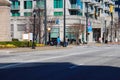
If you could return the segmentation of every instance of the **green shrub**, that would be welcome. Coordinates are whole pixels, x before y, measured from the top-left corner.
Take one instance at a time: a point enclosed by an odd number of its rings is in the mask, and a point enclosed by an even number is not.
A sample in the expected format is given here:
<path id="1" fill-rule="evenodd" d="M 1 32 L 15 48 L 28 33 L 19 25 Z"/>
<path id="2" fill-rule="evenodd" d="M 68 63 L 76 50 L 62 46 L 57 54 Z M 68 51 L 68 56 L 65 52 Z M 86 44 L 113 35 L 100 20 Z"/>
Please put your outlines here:
<path id="1" fill-rule="evenodd" d="M 36 44 L 37 47 L 42 47 L 46 45 L 43 44 Z"/>
<path id="2" fill-rule="evenodd" d="M 12 41 L 20 41 L 18 39 L 12 38 Z"/>
<path id="3" fill-rule="evenodd" d="M 16 48 L 16 46 L 12 44 L 7 44 L 6 43 L 5 48 Z"/>
<path id="4" fill-rule="evenodd" d="M 17 47 L 31 47 L 32 46 L 32 42 L 26 41 L 6 41 L 4 42 L 0 42 L 0 44 L 3 48 L 3 45 L 9 45 L 7 44 L 12 45 L 13 45 Z M 36 46 L 36 43 L 35 44 Z"/>

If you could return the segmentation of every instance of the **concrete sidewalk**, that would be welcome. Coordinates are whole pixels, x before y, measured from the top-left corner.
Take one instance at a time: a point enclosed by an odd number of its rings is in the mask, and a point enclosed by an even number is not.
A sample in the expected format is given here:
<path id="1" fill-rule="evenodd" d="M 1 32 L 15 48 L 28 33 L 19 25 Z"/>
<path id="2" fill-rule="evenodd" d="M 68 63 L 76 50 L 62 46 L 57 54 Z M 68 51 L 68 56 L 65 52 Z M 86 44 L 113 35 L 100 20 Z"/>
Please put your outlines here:
<path id="1" fill-rule="evenodd" d="M 37 47 L 34 49 L 31 48 L 33 47 L 29 47 L 17 48 L 10 48 L 0 49 L 0 53 L 14 53 L 23 52 L 27 52 L 38 51 L 49 50 L 62 49 L 71 48 L 73 46 L 64 47 L 60 46 L 62 47 L 50 46 L 46 46 L 42 47 Z"/>
<path id="2" fill-rule="evenodd" d="M 10 48 L 0 49 L 0 53 L 13 53 L 26 52 L 38 51 L 49 50 L 61 49 L 65 49 L 70 48 L 77 46 L 99 46 L 97 47 L 108 45 L 114 45 L 111 43 L 106 44 L 102 43 L 90 43 L 86 44 L 74 45 L 69 45 L 66 47 L 64 47 L 60 46 L 62 47 L 51 46 L 37 47 L 34 49 L 31 48 L 33 47 L 29 47 L 17 48 Z"/>

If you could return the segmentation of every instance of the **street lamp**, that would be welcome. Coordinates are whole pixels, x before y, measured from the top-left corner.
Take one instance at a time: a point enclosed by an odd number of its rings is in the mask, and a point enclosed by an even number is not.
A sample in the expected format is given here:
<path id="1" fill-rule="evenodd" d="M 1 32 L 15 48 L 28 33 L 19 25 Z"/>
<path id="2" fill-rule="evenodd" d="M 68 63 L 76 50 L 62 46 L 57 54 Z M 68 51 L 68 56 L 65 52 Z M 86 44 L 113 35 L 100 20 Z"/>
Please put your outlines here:
<path id="1" fill-rule="evenodd" d="M 110 42 L 112 42 L 112 32 L 113 20 L 113 4 L 110 4 L 110 8 L 111 20 L 111 31 Z"/>
<path id="2" fill-rule="evenodd" d="M 66 1 L 64 0 L 64 38 L 63 47 L 66 47 L 66 43 L 65 39 L 66 35 L 66 9 L 65 11 L 66 7 Z"/>
<path id="3" fill-rule="evenodd" d="M 107 33 L 106 24 L 107 22 L 105 17 L 105 25 L 104 36 L 104 43 L 108 43 L 106 41 Z"/>
<path id="4" fill-rule="evenodd" d="M 87 10 L 86 15 L 86 43 L 88 43 L 88 2 L 86 2 L 86 6 Z"/>
<path id="5" fill-rule="evenodd" d="M 49 43 L 50 45 L 50 34 L 51 28 L 49 26 L 47 29 L 48 31 Z"/>
<path id="6" fill-rule="evenodd" d="M 45 34 L 45 45 L 47 45 L 47 3 L 46 2 L 48 1 L 45 0 L 44 5 L 45 11 L 45 16 L 44 14 L 45 17 L 44 24 L 45 28 L 44 26 Z"/>
<path id="7" fill-rule="evenodd" d="M 33 32 L 33 36 L 32 45 L 32 49 L 35 49 L 35 25 L 36 13 L 34 9 L 33 14 L 34 19 Z"/>

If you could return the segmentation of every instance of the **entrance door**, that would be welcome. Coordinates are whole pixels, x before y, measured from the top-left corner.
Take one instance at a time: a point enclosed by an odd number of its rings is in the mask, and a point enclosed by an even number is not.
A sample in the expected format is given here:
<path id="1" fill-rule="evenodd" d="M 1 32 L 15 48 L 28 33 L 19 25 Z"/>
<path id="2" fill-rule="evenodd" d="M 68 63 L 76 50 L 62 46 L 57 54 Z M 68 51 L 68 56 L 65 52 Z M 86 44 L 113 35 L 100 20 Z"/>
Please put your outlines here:
<path id="1" fill-rule="evenodd" d="M 93 37 L 94 41 L 98 42 L 100 37 L 101 37 L 101 29 L 99 28 L 93 28 Z"/>

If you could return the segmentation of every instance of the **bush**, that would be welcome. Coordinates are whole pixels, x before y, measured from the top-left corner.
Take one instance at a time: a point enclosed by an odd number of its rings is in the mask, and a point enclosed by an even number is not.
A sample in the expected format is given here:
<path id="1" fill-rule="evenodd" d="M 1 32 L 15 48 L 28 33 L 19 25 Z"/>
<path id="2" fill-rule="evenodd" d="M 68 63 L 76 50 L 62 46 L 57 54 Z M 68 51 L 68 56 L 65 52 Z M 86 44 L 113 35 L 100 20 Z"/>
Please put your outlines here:
<path id="1" fill-rule="evenodd" d="M 1 45 L 0 43 L 0 48 L 5 48 L 5 45 Z"/>
<path id="2" fill-rule="evenodd" d="M 16 46 L 12 44 L 7 44 L 6 43 L 5 48 L 16 48 Z"/>
<path id="3" fill-rule="evenodd" d="M 31 47 L 32 46 L 32 42 L 26 41 L 6 41 L 4 42 L 0 42 L 0 47 L 6 47 L 6 48 L 10 46 L 13 47 Z M 35 44 L 36 46 L 36 43 Z"/>
<path id="4" fill-rule="evenodd" d="M 0 48 L 16 48 L 16 46 L 12 44 L 8 44 L 4 45 L 0 45 Z"/>
<path id="5" fill-rule="evenodd" d="M 12 38 L 12 41 L 20 41 L 18 39 Z"/>
<path id="6" fill-rule="evenodd" d="M 46 45 L 43 44 L 36 44 L 37 47 L 42 47 Z"/>

